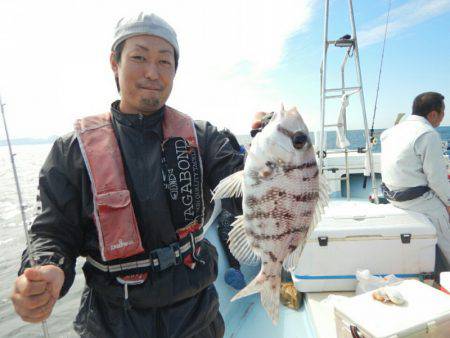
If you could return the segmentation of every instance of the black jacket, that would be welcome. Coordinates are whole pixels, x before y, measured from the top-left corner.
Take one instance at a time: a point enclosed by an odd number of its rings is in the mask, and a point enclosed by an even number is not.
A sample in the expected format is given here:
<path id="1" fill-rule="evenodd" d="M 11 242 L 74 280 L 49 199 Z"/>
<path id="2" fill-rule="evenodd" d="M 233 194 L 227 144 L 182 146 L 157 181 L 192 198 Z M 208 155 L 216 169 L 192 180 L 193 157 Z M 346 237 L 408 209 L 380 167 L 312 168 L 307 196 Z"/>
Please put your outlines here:
<path id="1" fill-rule="evenodd" d="M 56 140 L 40 172 L 39 187 L 42 210 L 33 223 L 31 230 L 34 245 L 41 264 L 51 263 L 60 266 L 65 274 L 65 281 L 61 293 L 62 297 L 74 282 L 76 257 L 89 255 L 100 260 L 98 237 L 92 217 L 93 205 L 90 181 L 75 134 L 71 133 Z M 118 100 L 111 107 L 113 125 L 123 158 L 127 185 L 131 193 L 132 200 L 144 248 L 148 251 L 168 245 L 177 240 L 175 229 L 172 223 L 166 193 L 163 187 L 160 163 L 161 152 L 163 108 L 150 116 L 122 114 L 118 109 Z M 217 275 L 217 254 L 214 247 L 203 240 L 202 258 L 207 262 L 203 265 L 199 264 L 193 271 L 182 264 L 160 272 L 150 273 L 147 280 L 143 285 L 130 288 L 129 301 L 132 308 L 143 309 L 166 307 L 203 293 L 199 293 L 213 283 Z M 204 189 L 214 188 L 220 180 L 241 168 L 243 164 L 243 156 L 234 151 L 227 140 L 208 122 L 196 121 L 195 125 L 203 164 Z M 112 276 L 101 272 L 86 263 L 83 268 L 86 278 L 87 286 L 109 302 L 118 306 L 123 304 L 123 289 Z M 24 252 L 20 274 L 28 264 L 27 253 Z M 205 311 L 215 303 L 205 299 Z"/>

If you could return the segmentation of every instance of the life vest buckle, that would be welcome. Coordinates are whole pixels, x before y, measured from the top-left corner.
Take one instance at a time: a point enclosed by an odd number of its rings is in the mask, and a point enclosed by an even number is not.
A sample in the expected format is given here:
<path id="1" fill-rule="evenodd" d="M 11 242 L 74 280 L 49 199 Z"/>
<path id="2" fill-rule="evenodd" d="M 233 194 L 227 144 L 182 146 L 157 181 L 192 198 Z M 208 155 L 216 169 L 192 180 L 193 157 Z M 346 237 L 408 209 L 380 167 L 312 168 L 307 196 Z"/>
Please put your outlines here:
<path id="1" fill-rule="evenodd" d="M 197 251 L 196 240 L 193 233 L 189 233 L 189 237 L 191 246 L 192 257 L 195 262 L 199 262 L 200 264 L 204 265 L 206 262 L 197 256 Z"/>
<path id="2" fill-rule="evenodd" d="M 182 258 L 179 243 L 175 242 L 165 247 L 156 249 L 151 251 L 150 256 L 152 263 L 153 269 L 156 271 L 161 271 L 166 269 L 172 266 L 181 264 Z"/>

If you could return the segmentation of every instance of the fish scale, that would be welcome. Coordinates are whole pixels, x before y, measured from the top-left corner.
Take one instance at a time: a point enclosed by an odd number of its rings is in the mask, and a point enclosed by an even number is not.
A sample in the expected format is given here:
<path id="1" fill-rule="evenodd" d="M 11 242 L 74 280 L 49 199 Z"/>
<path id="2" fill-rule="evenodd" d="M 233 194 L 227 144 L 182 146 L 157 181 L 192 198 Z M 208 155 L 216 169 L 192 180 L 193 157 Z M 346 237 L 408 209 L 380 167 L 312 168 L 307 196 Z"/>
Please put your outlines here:
<path id="1" fill-rule="evenodd" d="M 283 265 L 288 271 L 294 269 L 310 232 L 318 221 L 328 196 L 327 188 L 318 170 L 313 147 L 309 138 L 308 128 L 295 108 L 288 111 L 282 109 L 280 113 L 275 113 L 271 120 L 263 130 L 253 139 L 243 171 L 236 173 L 221 181 L 215 190 L 214 199 L 231 197 L 243 194 L 243 215 L 237 218 L 229 235 L 229 243 L 232 254 L 242 263 L 252 264 L 261 260 L 261 269 L 258 275 L 242 290 L 233 297 L 231 301 L 259 292 L 261 296 L 261 302 L 274 323 L 278 322 L 279 311 L 279 295 L 281 284 L 281 273 Z"/>

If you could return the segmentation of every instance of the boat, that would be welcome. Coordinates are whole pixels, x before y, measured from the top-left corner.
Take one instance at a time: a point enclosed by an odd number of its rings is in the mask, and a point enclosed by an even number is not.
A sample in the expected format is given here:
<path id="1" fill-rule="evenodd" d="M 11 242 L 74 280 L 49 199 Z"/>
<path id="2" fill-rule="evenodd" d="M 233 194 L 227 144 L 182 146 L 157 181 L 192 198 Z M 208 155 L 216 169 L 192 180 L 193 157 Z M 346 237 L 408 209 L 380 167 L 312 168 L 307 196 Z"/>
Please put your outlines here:
<path id="1" fill-rule="evenodd" d="M 381 215 L 396 209 L 383 200 L 379 187 L 381 180 L 380 154 L 372 151 L 373 127 L 369 131 L 365 107 L 355 23 L 352 0 L 348 1 L 352 34 L 333 40 L 328 39 L 329 7 L 329 0 L 325 0 L 323 61 L 321 67 L 321 101 L 320 130 L 315 136 L 318 163 L 330 186 L 330 205 L 325 210 L 324 218 L 340 210 L 347 210 L 351 218 L 356 219 L 369 210 L 375 217 L 378 226 L 384 226 L 383 222 L 390 222 L 387 218 L 381 216 L 377 219 L 377 214 Z M 220 300 L 220 310 L 225 321 L 225 337 L 230 338 L 258 337 L 263 338 L 290 338 L 294 337 L 329 338 L 337 337 L 333 306 L 325 301 L 331 294 L 341 296 L 350 297 L 355 294 L 353 286 L 350 290 L 336 292 L 306 292 L 303 297 L 303 305 L 296 311 L 280 305 L 279 324 L 274 325 L 261 305 L 259 293 L 233 302 L 229 301 L 237 291 L 233 289 L 224 282 L 224 274 L 228 264 L 216 231 L 214 218 L 221 211 L 219 202 L 207 227 L 207 239 L 215 245 L 219 253 L 219 274 L 215 284 Z M 348 99 L 352 95 L 359 96 L 364 130 L 365 147 L 359 148 L 352 146 L 347 139 L 346 110 Z M 327 50 L 332 47 L 337 47 L 345 52 L 341 68 L 341 86 L 337 88 L 327 88 Z M 326 117 L 326 102 L 330 99 L 341 99 L 342 105 L 336 123 L 328 123 Z M 345 67 L 352 56 L 355 63 L 357 85 L 352 87 L 346 86 Z M 326 130 L 331 128 L 338 138 L 337 142 L 341 147 L 334 149 L 327 149 Z M 259 271 L 259 267 L 250 267 L 242 265 L 242 271 L 248 283 Z M 356 284 L 355 275 L 337 277 L 352 279 L 352 284 Z M 293 272 L 293 277 L 297 284 L 301 276 Z M 403 212 L 399 217 L 408 217 L 408 212 Z M 383 260 L 389 260 L 390 256 L 384 256 Z M 316 228 L 324 226 L 321 221 Z M 421 277 L 419 275 L 402 277 Z M 303 263 L 301 258 L 299 265 Z"/>
<path id="2" fill-rule="evenodd" d="M 322 76 L 321 87 L 321 127 L 315 138 L 318 152 L 318 161 L 329 182 L 331 199 L 330 206 L 325 212 L 325 216 L 337 208 L 351 209 L 355 215 L 362 215 L 357 211 L 368 209 L 376 210 L 381 200 L 378 189 L 381 179 L 380 153 L 372 153 L 371 137 L 367 122 L 360 69 L 358 72 L 358 86 L 345 88 L 344 71 L 341 71 L 341 88 L 326 88 L 326 62 L 322 62 L 321 71 Z M 291 338 L 295 337 L 310 338 L 332 338 L 337 336 L 336 331 L 333 306 L 326 302 L 330 295 L 350 297 L 354 295 L 354 291 L 326 292 L 306 292 L 303 297 L 303 303 L 298 311 L 280 305 L 280 314 L 278 324 L 274 325 L 261 305 L 259 294 L 252 295 L 234 302 L 229 300 L 238 292 L 225 283 L 224 276 L 228 263 L 216 230 L 217 217 L 221 211 L 220 203 L 216 203 L 213 214 L 205 227 L 207 239 L 217 248 L 219 260 L 218 277 L 215 284 L 220 300 L 220 310 L 225 322 L 225 338 L 246 338 L 250 337 L 267 338 Z M 330 126 L 336 134 L 342 133 L 344 140 L 347 132 L 345 110 L 337 119 L 337 123 L 327 125 L 325 117 L 326 109 L 326 94 L 333 92 L 330 99 L 342 99 L 346 95 L 359 95 L 364 124 L 365 147 L 358 149 L 349 144 L 340 149 L 332 149 L 326 146 L 326 128 Z M 353 12 L 352 0 L 349 0 L 349 10 L 352 26 L 352 35 L 329 41 L 327 37 L 329 0 L 325 0 L 324 61 L 326 61 L 328 47 L 333 46 L 349 51 L 354 51 L 354 57 L 358 57 L 355 22 Z M 248 283 L 258 273 L 259 267 L 242 266 L 242 271 Z M 347 65 L 350 53 L 345 53 L 342 69 Z M 294 274 L 294 278 L 300 279 L 302 276 Z M 354 275 L 345 277 L 354 280 Z M 359 70 L 359 61 L 355 61 Z M 48 330 L 44 327 L 44 333 Z"/>

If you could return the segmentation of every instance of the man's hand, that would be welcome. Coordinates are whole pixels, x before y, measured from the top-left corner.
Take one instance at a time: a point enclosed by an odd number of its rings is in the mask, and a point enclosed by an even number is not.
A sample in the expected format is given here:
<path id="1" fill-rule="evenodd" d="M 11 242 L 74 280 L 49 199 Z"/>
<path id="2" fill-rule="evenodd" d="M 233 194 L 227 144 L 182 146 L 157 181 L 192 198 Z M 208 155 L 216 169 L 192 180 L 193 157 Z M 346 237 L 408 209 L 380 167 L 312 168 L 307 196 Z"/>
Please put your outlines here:
<path id="1" fill-rule="evenodd" d="M 252 122 L 250 135 L 253 137 L 265 127 L 269 122 L 273 115 L 273 113 L 260 112 L 256 112 L 254 116 Z"/>
<path id="2" fill-rule="evenodd" d="M 254 116 L 251 127 L 252 129 L 256 129 L 261 128 L 262 120 L 268 113 L 264 112 L 256 112 Z"/>
<path id="3" fill-rule="evenodd" d="M 65 277 L 62 269 L 53 265 L 45 265 L 26 269 L 23 274 L 16 279 L 11 297 L 15 310 L 24 321 L 35 323 L 40 322 L 46 319 L 50 316 L 54 305 L 59 297 L 60 291 L 64 282 Z"/>

